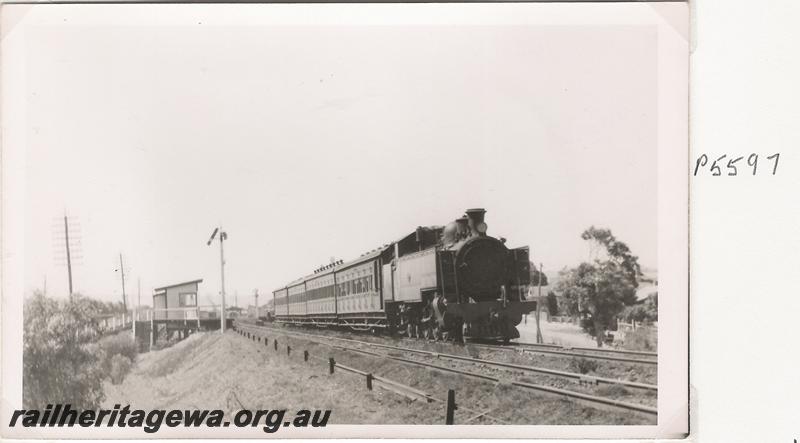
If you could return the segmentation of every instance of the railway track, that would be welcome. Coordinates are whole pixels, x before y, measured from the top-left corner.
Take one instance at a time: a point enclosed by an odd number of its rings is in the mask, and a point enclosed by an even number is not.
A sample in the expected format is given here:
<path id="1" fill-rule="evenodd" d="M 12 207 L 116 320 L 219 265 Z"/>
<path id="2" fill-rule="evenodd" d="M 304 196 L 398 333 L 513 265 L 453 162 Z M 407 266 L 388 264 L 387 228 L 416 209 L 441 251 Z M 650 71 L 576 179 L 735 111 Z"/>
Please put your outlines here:
<path id="1" fill-rule="evenodd" d="M 534 347 L 551 348 L 551 349 L 568 351 L 572 350 L 589 352 L 604 353 L 611 355 L 634 355 L 644 357 L 657 357 L 657 352 L 641 351 L 616 349 L 587 347 L 575 347 L 552 344 L 517 342 L 510 342 L 513 344 L 521 346 Z"/>
<path id="2" fill-rule="evenodd" d="M 435 364 L 349 346 L 328 343 L 324 341 L 331 341 L 342 342 L 354 345 L 391 350 L 437 358 L 512 369 L 572 379 L 591 384 L 610 384 L 651 391 L 657 391 L 657 386 L 641 383 L 590 376 L 545 368 L 508 363 L 422 350 L 375 343 L 351 339 L 277 329 L 264 326 L 258 326 L 244 323 L 241 327 L 252 331 L 271 332 L 290 337 L 298 338 L 333 348 L 372 356 L 378 358 L 388 359 L 411 365 L 421 366 L 445 372 L 454 373 L 496 383 L 502 381 L 498 377 Z M 657 409 L 652 407 L 555 387 L 532 383 L 517 381 L 511 381 L 513 386 L 557 395 L 592 404 L 652 415 L 657 415 Z"/>
<path id="3" fill-rule="evenodd" d="M 542 349 L 539 344 L 520 343 L 513 345 L 502 346 L 476 343 L 472 343 L 471 345 L 487 349 L 518 352 L 525 353 L 525 352 L 585 358 L 599 360 L 613 361 L 636 364 L 651 365 L 658 365 L 657 360 L 646 358 L 632 358 L 613 355 L 608 355 L 594 354 L 583 352 L 571 352 L 559 346 L 549 347 Z M 591 348 L 581 348 L 581 350 L 586 350 L 593 351 Z"/>
<path id="4" fill-rule="evenodd" d="M 540 367 L 495 361 L 452 354 L 395 346 L 359 340 L 293 331 L 287 331 L 280 329 L 265 327 L 258 327 L 290 335 L 308 336 L 313 338 L 347 342 L 367 346 L 435 357 L 468 362 L 518 370 L 589 382 L 600 384 L 619 385 L 627 387 L 652 391 L 657 391 L 656 385 L 602 377 L 588 376 L 583 374 Z"/>
<path id="5" fill-rule="evenodd" d="M 513 342 L 509 345 L 495 345 L 477 342 L 470 342 L 470 345 L 487 349 L 507 351 L 513 351 L 523 353 L 534 353 L 565 356 L 566 357 L 576 357 L 615 362 L 646 365 L 657 366 L 657 353 L 653 352 L 581 347 L 572 347 L 550 344 L 543 344 L 520 342 Z"/>

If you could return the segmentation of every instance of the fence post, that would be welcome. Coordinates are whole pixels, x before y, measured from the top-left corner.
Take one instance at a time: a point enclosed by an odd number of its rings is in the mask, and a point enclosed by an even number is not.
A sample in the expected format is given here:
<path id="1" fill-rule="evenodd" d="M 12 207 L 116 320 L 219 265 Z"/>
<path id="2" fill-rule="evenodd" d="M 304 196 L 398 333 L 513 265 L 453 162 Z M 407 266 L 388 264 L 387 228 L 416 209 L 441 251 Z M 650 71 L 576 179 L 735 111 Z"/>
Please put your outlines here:
<path id="1" fill-rule="evenodd" d="M 368 373 L 366 377 L 366 383 L 367 389 L 371 391 L 373 388 L 373 383 L 372 385 L 373 379 L 373 375 L 370 373 Z"/>
<path id="2" fill-rule="evenodd" d="M 274 349 L 276 352 L 278 349 L 278 342 L 276 338 L 274 341 L 273 339 Z"/>
<path id="3" fill-rule="evenodd" d="M 291 350 L 291 346 L 289 345 L 287 345 L 287 356 L 290 356 Z"/>
<path id="4" fill-rule="evenodd" d="M 335 358 L 331 357 L 329 359 L 329 374 L 334 374 L 335 364 L 336 364 L 334 359 Z"/>
<path id="5" fill-rule="evenodd" d="M 267 346 L 268 344 L 268 338 L 266 337 L 264 337 L 264 345 Z"/>
<path id="6" fill-rule="evenodd" d="M 449 389 L 448 392 L 447 402 L 446 409 L 446 425 L 454 425 L 454 413 L 457 408 L 455 401 L 455 393 L 454 389 Z"/>
<path id="7" fill-rule="evenodd" d="M 304 361 L 307 362 L 309 357 L 309 352 L 306 350 L 304 350 Z"/>

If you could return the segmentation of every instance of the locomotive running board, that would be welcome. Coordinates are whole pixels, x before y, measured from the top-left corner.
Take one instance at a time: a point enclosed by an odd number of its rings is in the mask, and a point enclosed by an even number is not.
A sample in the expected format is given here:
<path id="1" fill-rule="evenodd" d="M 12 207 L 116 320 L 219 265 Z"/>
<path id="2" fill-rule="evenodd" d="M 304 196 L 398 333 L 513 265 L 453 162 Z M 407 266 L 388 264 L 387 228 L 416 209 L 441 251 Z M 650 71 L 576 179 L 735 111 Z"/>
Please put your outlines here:
<path id="1" fill-rule="evenodd" d="M 463 318 L 469 320 L 488 313 L 492 309 L 497 309 L 501 312 L 524 315 L 536 310 L 537 305 L 537 301 L 528 301 L 508 302 L 504 308 L 501 301 L 488 301 L 488 302 L 466 303 L 455 303 L 447 305 L 447 312 Z"/>

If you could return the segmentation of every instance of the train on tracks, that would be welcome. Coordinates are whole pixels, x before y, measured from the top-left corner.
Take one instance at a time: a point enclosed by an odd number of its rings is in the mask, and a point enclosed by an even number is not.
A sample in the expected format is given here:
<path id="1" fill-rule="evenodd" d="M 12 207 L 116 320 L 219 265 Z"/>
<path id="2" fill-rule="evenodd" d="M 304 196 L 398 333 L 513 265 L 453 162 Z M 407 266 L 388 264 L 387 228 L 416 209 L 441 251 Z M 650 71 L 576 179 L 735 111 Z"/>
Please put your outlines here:
<path id="1" fill-rule="evenodd" d="M 265 313 L 258 315 L 279 323 L 328 327 L 347 327 L 357 330 L 382 331 L 429 339 L 462 341 L 466 338 L 507 341 L 520 336 L 517 328 L 524 315 L 536 309 L 536 301 L 525 300 L 531 280 L 531 272 L 528 247 L 508 248 L 504 238 L 488 236 L 484 209 L 468 209 L 465 215 L 444 226 L 419 227 L 399 240 L 388 243 L 351 261 L 336 261 L 275 290 Z"/>

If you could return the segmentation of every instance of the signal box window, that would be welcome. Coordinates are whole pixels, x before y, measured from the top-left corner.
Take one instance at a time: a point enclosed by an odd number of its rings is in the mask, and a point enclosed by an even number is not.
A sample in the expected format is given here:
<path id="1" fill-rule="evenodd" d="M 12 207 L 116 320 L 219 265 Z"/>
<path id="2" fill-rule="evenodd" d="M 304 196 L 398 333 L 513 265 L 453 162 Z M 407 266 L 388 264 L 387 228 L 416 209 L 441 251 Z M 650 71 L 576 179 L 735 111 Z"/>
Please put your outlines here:
<path id="1" fill-rule="evenodd" d="M 179 302 L 181 307 L 192 307 L 197 306 L 196 297 L 196 293 L 179 293 Z"/>

